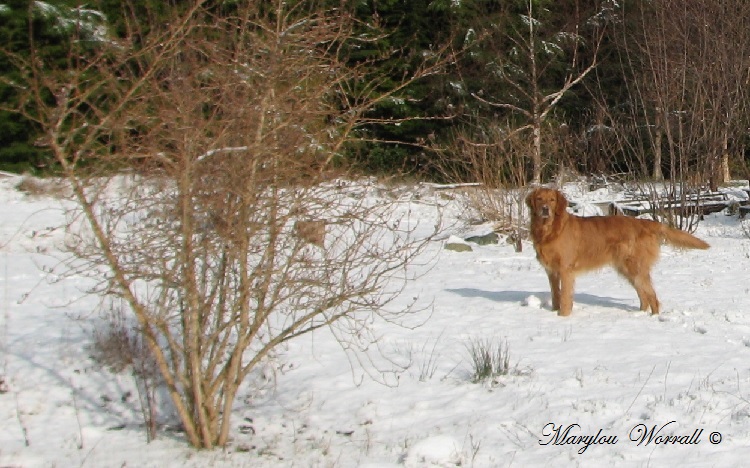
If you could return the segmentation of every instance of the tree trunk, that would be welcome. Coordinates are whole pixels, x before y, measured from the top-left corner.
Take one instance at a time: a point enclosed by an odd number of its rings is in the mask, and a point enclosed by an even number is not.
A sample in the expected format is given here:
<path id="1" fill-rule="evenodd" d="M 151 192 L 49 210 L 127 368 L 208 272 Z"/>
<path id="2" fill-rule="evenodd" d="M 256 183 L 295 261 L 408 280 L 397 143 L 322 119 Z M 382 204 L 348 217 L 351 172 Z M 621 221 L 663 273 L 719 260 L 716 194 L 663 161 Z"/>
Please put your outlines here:
<path id="1" fill-rule="evenodd" d="M 661 169 L 662 159 L 662 146 L 663 132 L 661 124 L 662 122 L 660 111 L 657 107 L 656 120 L 656 132 L 654 146 L 654 163 L 652 176 L 654 180 L 659 181 L 663 180 L 663 174 Z"/>
<path id="2" fill-rule="evenodd" d="M 724 184 L 731 180 L 731 176 L 729 166 L 728 134 L 728 130 L 726 128 L 725 131 L 723 141 L 723 148 L 720 165 L 719 172 L 719 183 Z"/>
<path id="3" fill-rule="evenodd" d="M 541 150 L 541 122 L 539 119 L 538 115 L 534 115 L 533 130 L 533 144 L 532 163 L 533 167 L 532 174 L 532 184 L 541 184 L 542 159 Z"/>

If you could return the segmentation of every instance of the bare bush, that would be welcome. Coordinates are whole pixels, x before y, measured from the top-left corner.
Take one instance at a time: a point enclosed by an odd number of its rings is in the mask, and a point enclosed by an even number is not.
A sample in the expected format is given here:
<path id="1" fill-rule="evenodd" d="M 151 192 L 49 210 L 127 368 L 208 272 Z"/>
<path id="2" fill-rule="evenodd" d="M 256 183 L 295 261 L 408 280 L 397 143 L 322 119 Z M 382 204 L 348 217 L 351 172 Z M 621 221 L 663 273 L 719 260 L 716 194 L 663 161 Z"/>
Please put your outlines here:
<path id="1" fill-rule="evenodd" d="M 157 433 L 159 410 L 159 404 L 157 400 L 157 390 L 164 385 L 155 359 L 143 335 L 125 309 L 120 303 L 114 304 L 110 302 L 110 307 L 103 311 L 103 326 L 96 327 L 93 332 L 93 342 L 91 346 L 91 356 L 95 361 L 104 366 L 114 373 L 129 371 L 133 377 L 138 394 L 141 412 L 144 424 L 147 442 L 154 440 Z"/>
<path id="2" fill-rule="evenodd" d="M 650 216 L 656 221 L 667 224 L 668 226 L 694 233 L 702 219 L 701 204 L 701 195 L 707 189 L 696 182 L 692 183 L 688 180 L 682 180 L 675 183 L 662 184 L 652 183 L 639 183 L 647 197 L 651 208 Z"/>
<path id="3" fill-rule="evenodd" d="M 24 174 L 15 188 L 29 196 L 38 197 L 65 198 L 71 195 L 66 183 L 58 178 L 44 179 L 38 178 L 28 174 Z"/>
<path id="4" fill-rule="evenodd" d="M 385 308 L 398 294 L 408 276 L 406 268 L 430 238 L 434 225 L 421 230 L 398 205 L 370 198 L 367 185 L 349 183 L 343 168 L 331 169 L 346 145 L 368 121 L 367 110 L 400 92 L 407 83 L 440 70 L 438 50 L 387 92 L 378 91 L 383 78 L 363 72 L 368 63 L 348 61 L 346 52 L 373 35 L 354 36 L 354 23 L 344 7 L 330 10 L 282 1 L 245 3 L 230 17 L 217 16 L 198 1 L 168 24 L 132 34 L 94 54 L 87 50 L 72 50 L 69 66 L 62 70 L 40 69 L 41 63 L 18 61 L 29 83 L 28 96 L 36 105 L 22 109 L 45 130 L 48 144 L 74 192 L 85 227 L 70 231 L 70 246 L 89 273 L 100 279 L 99 290 L 126 303 L 151 354 L 191 445 L 206 448 L 225 445 L 229 439 L 233 402 L 247 378 L 280 344 L 321 328 L 333 334 L 353 359 L 369 359 L 366 351 L 375 340 L 371 326 L 377 320 L 400 322 L 411 310 Z M 301 234 L 308 221 L 325 220 L 325 250 L 308 244 L 324 241 Z M 136 167 L 137 174 L 113 179 L 113 168 Z"/>
<path id="5" fill-rule="evenodd" d="M 526 193 L 525 187 L 529 171 L 528 156 L 532 150 L 532 142 L 517 133 L 506 133 L 503 128 L 496 126 L 490 126 L 480 129 L 471 129 L 467 128 L 456 133 L 449 147 L 435 151 L 443 156 L 439 166 L 446 179 L 456 182 L 478 184 L 464 189 L 464 200 L 467 215 L 478 222 L 491 222 L 495 231 L 507 234 L 515 240 L 516 250 L 521 251 L 521 240 L 527 237 L 527 217 L 523 201 Z"/>
<path id="6" fill-rule="evenodd" d="M 142 349 L 139 342 L 137 329 L 128 322 L 122 309 L 112 309 L 108 310 L 104 317 L 104 324 L 93 329 L 93 341 L 91 345 L 91 358 L 99 364 L 107 368 L 114 373 L 119 373 L 132 366 L 135 360 L 140 358 Z"/>

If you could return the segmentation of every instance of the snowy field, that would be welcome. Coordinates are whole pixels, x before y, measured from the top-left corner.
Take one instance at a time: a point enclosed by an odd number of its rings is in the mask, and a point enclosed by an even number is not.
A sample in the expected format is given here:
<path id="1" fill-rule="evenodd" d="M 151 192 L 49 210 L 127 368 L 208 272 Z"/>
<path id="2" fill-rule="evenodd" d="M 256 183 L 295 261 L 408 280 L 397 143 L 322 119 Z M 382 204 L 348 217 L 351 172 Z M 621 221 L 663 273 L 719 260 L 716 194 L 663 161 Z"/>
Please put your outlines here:
<path id="1" fill-rule="evenodd" d="M 400 373 L 376 373 L 372 366 L 355 364 L 326 332 L 312 334 L 283 348 L 268 367 L 266 383 L 243 389 L 234 406 L 232 443 L 226 449 L 202 453 L 189 449 L 179 432 L 163 430 L 156 441 L 146 443 L 138 399 L 130 372 L 110 373 L 91 359 L 92 330 L 101 320 L 98 298 L 84 294 L 91 281 L 80 276 L 62 277 L 53 270 L 61 258 L 63 212 L 58 198 L 29 196 L 16 190 L 17 178 L 0 178 L 0 379 L 0 467 L 245 466 L 249 467 L 602 466 L 745 466 L 750 454 L 750 246 L 737 217 L 719 213 L 708 216 L 695 233 L 712 245 L 709 251 L 680 251 L 665 247 L 652 275 L 664 311 L 658 317 L 639 312 L 636 294 L 626 282 L 608 269 L 578 278 L 572 316 L 562 319 L 549 309 L 548 281 L 527 241 L 519 254 L 507 243 L 473 247 L 473 252 L 454 252 L 443 249 L 447 237 L 488 233 L 489 226 L 467 226 L 459 215 L 461 208 L 443 200 L 446 228 L 424 253 L 430 267 L 415 266 L 421 273 L 390 308 L 402 307 L 416 298 L 426 310 L 414 319 L 425 323 L 413 329 L 375 323 L 379 352 L 371 352 L 382 367 L 386 358 L 405 367 Z M 468 345 L 479 340 L 507 343 L 512 373 L 482 384 L 471 383 Z M 403 207 L 429 226 L 436 212 L 424 197 L 404 197 Z M 585 202 L 610 197 L 606 190 L 590 193 L 573 186 L 565 187 L 572 199 Z M 732 189 L 729 198 L 746 198 L 744 191 Z"/>

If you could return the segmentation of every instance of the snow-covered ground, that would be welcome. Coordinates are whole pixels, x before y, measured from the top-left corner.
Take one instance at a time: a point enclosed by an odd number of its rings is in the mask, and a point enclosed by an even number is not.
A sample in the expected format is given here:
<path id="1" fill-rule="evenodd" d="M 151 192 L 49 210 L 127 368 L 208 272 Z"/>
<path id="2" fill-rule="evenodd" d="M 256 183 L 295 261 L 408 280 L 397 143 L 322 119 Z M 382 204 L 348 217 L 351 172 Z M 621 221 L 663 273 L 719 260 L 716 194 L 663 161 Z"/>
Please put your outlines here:
<path id="1" fill-rule="evenodd" d="M 612 271 L 604 270 L 578 278 L 572 316 L 562 319 L 548 309 L 548 282 L 527 241 L 521 254 L 508 243 L 473 247 L 473 252 L 453 252 L 442 249 L 448 236 L 486 233 L 488 226 L 465 226 L 457 215 L 461 208 L 446 201 L 447 228 L 424 254 L 431 264 L 390 307 L 404 306 L 417 297 L 425 309 L 419 317 L 425 324 L 414 329 L 376 323 L 380 356 L 406 367 L 399 374 L 366 376 L 374 368 L 353 363 L 331 336 L 323 332 L 304 337 L 281 349 L 264 385 L 248 385 L 235 403 L 232 444 L 226 449 L 199 453 L 188 448 L 180 433 L 161 431 L 157 440 L 146 444 L 136 389 L 128 371 L 113 375 L 91 359 L 92 330 L 100 322 L 98 298 L 84 294 L 91 278 L 57 275 L 64 217 L 57 198 L 27 196 L 15 189 L 17 178 L 0 178 L 0 440 L 0 466 L 90 466 L 95 467 L 162 466 L 371 466 L 745 466 L 750 453 L 750 244 L 736 216 L 709 215 L 695 233 L 712 245 L 709 251 L 678 251 L 665 246 L 652 277 L 664 311 L 658 317 L 639 312 L 635 291 Z M 507 343 L 513 372 L 490 383 L 471 384 L 468 345 L 479 340 Z M 430 204 L 416 197 L 406 205 L 429 226 L 435 211 Z M 608 198 L 606 191 L 588 193 L 575 186 L 567 188 L 571 198 L 584 202 Z"/>

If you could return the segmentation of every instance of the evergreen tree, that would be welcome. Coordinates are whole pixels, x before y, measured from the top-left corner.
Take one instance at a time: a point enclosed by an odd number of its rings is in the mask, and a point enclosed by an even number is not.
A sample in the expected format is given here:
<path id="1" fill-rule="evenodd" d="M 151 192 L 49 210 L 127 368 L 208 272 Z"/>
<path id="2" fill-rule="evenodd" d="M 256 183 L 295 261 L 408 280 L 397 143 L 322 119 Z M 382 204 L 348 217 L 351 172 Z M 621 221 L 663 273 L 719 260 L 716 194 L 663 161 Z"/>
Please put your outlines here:
<path id="1" fill-rule="evenodd" d="M 356 3 L 354 13 L 361 22 L 362 35 L 373 34 L 374 40 L 361 41 L 349 50 L 351 62 L 371 60 L 374 74 L 385 70 L 394 79 L 381 82 L 379 88 L 367 92 L 380 93 L 392 92 L 394 84 L 413 73 L 432 57 L 440 57 L 453 38 L 453 10 L 448 2 L 424 0 L 407 1 L 397 0 L 369 0 Z M 413 172 L 423 169 L 428 162 L 425 153 L 426 141 L 440 132 L 450 122 L 444 118 L 450 114 L 449 103 L 445 94 L 447 83 L 444 73 L 438 73 L 400 90 L 390 99 L 384 101 L 367 116 L 374 122 L 366 127 L 361 135 L 365 143 L 356 148 L 350 148 L 350 155 L 366 170 L 390 173 L 396 171 Z"/>
<path id="2" fill-rule="evenodd" d="M 53 2 L 19 0 L 8 0 L 0 4 L 0 42 L 3 46 L 3 52 L 0 56 L 0 100 L 3 104 L 0 114 L 0 168 L 19 171 L 28 170 L 33 171 L 47 166 L 47 154 L 43 146 L 39 129 L 35 124 L 14 110 L 20 105 L 20 90 L 24 89 L 17 59 L 28 59 L 33 49 L 37 62 L 43 64 L 42 71 L 48 67 L 58 68 L 64 67 L 68 60 L 68 42 L 74 37 L 84 47 L 96 47 L 99 42 L 106 40 L 106 17 L 100 11 L 77 6 L 79 2 L 70 0 Z"/>

